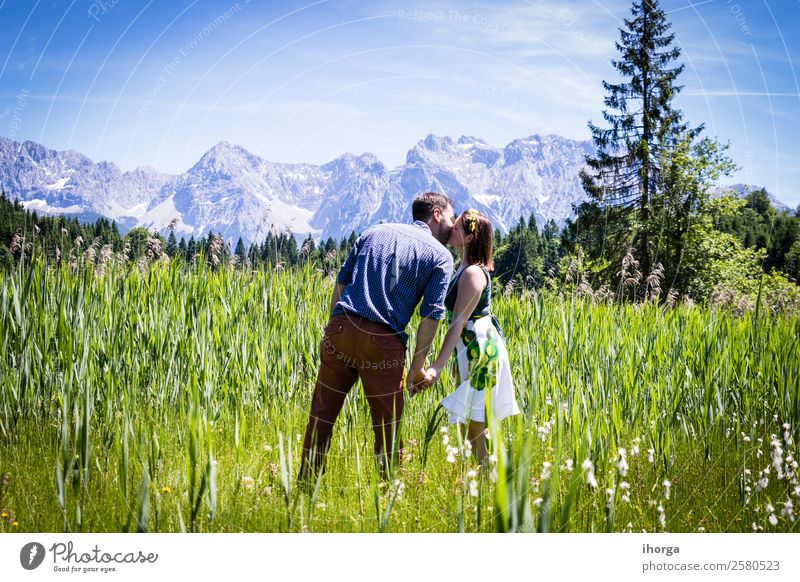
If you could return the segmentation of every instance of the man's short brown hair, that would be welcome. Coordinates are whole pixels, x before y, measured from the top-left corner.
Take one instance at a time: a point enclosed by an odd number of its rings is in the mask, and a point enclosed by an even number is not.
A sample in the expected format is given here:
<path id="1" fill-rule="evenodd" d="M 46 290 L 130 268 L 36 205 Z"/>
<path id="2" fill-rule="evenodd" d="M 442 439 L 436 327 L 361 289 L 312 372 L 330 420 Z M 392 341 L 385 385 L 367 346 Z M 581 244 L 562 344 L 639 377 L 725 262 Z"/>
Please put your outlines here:
<path id="1" fill-rule="evenodd" d="M 412 204 L 412 216 L 413 220 L 418 221 L 427 222 L 433 214 L 434 209 L 438 208 L 440 212 L 444 212 L 448 205 L 453 206 L 453 201 L 448 197 L 436 192 L 426 192 L 415 197 Z"/>

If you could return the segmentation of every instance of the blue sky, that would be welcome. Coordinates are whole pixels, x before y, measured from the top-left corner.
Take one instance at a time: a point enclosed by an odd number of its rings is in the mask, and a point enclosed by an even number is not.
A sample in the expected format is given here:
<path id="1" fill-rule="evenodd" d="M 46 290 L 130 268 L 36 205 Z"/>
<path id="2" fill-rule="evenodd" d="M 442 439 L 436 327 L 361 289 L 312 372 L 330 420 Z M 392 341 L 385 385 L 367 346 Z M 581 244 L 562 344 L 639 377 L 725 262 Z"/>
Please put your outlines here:
<path id="1" fill-rule="evenodd" d="M 398 2 L 211 0 L 136 1 L 132 0 L 0 0 L 0 135 L 20 141 L 31 139 L 54 149 L 75 149 L 97 161 L 110 160 L 126 171 L 147 164 L 169 173 L 185 172 L 212 145 L 226 139 L 272 161 L 324 163 L 346 152 L 372 152 L 391 168 L 404 162 L 406 152 L 429 133 L 453 136 L 472 135 L 500 148 L 519 136 L 554 133 L 576 139 L 588 139 L 587 120 L 601 121 L 603 79 L 613 80 L 614 43 L 632 2 L 617 0 L 402 1 Z M 683 52 L 683 91 L 675 101 L 692 124 L 706 123 L 706 134 L 731 143 L 730 153 L 742 169 L 728 181 L 762 184 L 792 207 L 800 205 L 800 39 L 800 0 L 661 0 Z"/>

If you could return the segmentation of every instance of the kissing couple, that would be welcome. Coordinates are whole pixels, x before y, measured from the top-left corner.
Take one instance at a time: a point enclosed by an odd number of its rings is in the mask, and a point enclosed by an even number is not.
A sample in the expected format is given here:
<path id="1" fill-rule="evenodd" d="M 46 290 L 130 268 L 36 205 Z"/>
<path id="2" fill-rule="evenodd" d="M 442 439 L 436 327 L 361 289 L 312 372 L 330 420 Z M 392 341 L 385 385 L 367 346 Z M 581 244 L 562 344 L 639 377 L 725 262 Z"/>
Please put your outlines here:
<path id="1" fill-rule="evenodd" d="M 330 314 L 320 345 L 320 361 L 303 446 L 300 480 L 307 483 L 321 477 L 332 436 L 333 426 L 349 391 L 360 377 L 372 418 L 376 459 L 384 476 L 402 445 L 398 432 L 404 406 L 404 388 L 411 396 L 433 386 L 453 353 L 456 389 L 441 401 L 451 423 L 465 424 L 472 449 L 480 463 L 486 461 L 486 401 L 491 403 L 491 415 L 496 421 L 519 412 L 514 392 L 508 355 L 499 324 L 491 313 L 491 275 L 493 268 L 493 227 L 486 215 L 471 208 L 455 219 L 452 200 L 442 194 L 431 192 L 418 195 L 412 203 L 412 224 L 383 223 L 366 229 L 356 242 L 338 273 L 330 305 Z M 418 304 L 420 317 L 410 369 L 406 375 L 406 328 Z M 447 315 L 449 323 L 440 352 L 430 367 L 425 364 L 440 322 Z M 453 259 L 445 245 L 455 247 L 461 264 L 453 276 Z"/>

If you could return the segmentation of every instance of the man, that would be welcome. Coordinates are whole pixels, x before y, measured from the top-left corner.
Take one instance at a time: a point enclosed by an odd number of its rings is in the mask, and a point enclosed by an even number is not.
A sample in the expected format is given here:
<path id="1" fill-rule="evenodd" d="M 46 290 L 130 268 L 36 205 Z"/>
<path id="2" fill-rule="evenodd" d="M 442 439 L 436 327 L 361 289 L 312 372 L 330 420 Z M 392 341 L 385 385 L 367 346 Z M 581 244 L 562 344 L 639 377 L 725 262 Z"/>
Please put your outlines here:
<path id="1" fill-rule="evenodd" d="M 452 257 L 444 245 L 454 224 L 452 200 L 438 193 L 429 192 L 416 197 L 412 204 L 413 224 L 380 224 L 368 228 L 356 242 L 339 272 L 331 302 L 331 316 L 325 328 L 320 347 L 320 364 L 304 441 L 300 479 L 306 481 L 323 470 L 334 423 L 352 386 L 360 378 L 371 412 L 375 440 L 374 451 L 384 473 L 397 450 L 397 431 L 403 411 L 403 384 L 405 373 L 406 327 L 421 299 L 419 324 L 415 349 L 408 377 L 409 387 L 427 380 L 424 366 L 440 320 L 445 316 L 444 299 L 453 269 Z"/>

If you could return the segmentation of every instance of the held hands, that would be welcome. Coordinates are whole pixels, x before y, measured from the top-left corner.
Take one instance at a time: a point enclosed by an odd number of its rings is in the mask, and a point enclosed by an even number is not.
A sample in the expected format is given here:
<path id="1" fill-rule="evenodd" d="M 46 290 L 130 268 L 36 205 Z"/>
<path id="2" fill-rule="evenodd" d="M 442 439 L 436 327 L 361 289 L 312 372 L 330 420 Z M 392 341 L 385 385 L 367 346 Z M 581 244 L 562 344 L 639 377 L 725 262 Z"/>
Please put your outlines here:
<path id="1" fill-rule="evenodd" d="M 431 368 L 413 371 L 410 379 L 408 383 L 407 388 L 411 397 L 425 390 L 436 382 L 439 371 L 434 367 L 429 367 Z"/>

